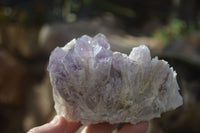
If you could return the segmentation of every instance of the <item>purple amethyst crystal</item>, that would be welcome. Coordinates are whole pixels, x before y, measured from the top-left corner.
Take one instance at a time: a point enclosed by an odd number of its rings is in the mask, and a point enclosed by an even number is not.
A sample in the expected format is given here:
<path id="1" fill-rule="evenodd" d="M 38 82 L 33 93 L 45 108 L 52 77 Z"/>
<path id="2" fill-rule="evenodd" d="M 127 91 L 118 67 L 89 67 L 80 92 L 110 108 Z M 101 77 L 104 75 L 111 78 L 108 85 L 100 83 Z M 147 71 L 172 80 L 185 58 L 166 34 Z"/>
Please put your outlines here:
<path id="1" fill-rule="evenodd" d="M 176 79 L 176 74 L 166 61 L 155 58 L 151 59 L 150 52 L 148 48 L 144 45 L 132 49 L 130 55 L 123 54 L 119 52 L 112 52 L 110 49 L 110 45 L 103 34 L 98 34 L 92 38 L 86 35 L 71 41 L 62 48 L 58 47 L 51 53 L 48 68 L 52 85 L 56 111 L 58 115 L 62 115 L 69 121 L 80 121 L 84 124 L 93 124 L 103 122 L 116 123 L 129 122 L 133 124 L 143 121 L 147 121 L 156 117 L 160 117 L 161 113 L 174 109 L 182 105 L 182 98 L 178 92 L 179 88 Z"/>

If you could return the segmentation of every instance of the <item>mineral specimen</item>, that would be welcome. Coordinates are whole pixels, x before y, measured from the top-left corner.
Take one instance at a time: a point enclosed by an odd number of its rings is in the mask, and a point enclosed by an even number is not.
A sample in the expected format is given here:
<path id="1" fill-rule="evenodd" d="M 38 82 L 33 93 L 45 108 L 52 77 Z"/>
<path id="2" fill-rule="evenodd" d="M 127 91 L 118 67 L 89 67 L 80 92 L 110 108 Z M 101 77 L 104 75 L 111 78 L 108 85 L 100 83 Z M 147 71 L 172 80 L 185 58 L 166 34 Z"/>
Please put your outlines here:
<path id="1" fill-rule="evenodd" d="M 166 61 L 160 60 L 156 57 L 152 59 L 151 58 L 149 49 L 144 45 L 133 48 L 129 56 L 118 52 L 112 52 L 110 49 L 110 45 L 103 34 L 98 34 L 92 38 L 86 35 L 84 35 L 76 40 L 75 38 L 62 48 L 58 47 L 51 53 L 48 68 L 52 85 L 56 111 L 58 115 L 62 115 L 69 121 L 80 121 L 84 124 L 93 124 L 102 122 L 117 123 L 129 122 L 133 124 L 143 121 L 147 121 L 156 117 L 160 117 L 161 113 L 174 109 L 183 104 L 182 98 L 178 92 L 179 88 L 176 79 L 176 74 Z"/>

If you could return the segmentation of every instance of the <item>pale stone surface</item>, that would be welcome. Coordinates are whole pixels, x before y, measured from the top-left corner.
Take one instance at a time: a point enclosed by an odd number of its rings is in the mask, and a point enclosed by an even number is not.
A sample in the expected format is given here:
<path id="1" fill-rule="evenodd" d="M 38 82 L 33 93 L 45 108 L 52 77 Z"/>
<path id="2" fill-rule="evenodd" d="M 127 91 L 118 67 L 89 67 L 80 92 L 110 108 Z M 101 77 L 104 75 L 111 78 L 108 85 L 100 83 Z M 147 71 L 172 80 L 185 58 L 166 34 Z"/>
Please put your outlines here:
<path id="1" fill-rule="evenodd" d="M 155 58 L 151 59 L 150 52 L 148 48 L 144 45 L 133 48 L 129 56 L 118 52 L 112 52 L 110 49 L 110 45 L 103 34 L 98 34 L 92 38 L 85 35 L 77 39 L 74 39 L 62 48 L 57 47 L 51 54 L 48 69 L 53 88 L 53 92 L 55 103 L 55 108 L 58 115 L 63 115 L 68 121 L 80 121 L 84 124 L 93 124 L 103 122 L 116 123 L 129 122 L 133 124 L 143 121 L 147 121 L 156 117 L 160 117 L 161 113 L 174 109 L 183 104 L 182 98 L 178 92 L 179 88 L 176 79 L 176 74 L 166 61 Z"/>

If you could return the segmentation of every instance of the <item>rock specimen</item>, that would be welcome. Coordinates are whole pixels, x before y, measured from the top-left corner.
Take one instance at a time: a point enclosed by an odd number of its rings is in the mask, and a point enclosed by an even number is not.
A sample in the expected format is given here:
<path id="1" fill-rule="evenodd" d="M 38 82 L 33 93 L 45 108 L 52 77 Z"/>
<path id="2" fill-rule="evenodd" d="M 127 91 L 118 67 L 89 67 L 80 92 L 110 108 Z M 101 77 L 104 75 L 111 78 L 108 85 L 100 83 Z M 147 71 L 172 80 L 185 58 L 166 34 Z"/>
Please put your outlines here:
<path id="1" fill-rule="evenodd" d="M 3 50 L 0 50 L 0 105 L 5 105 L 13 106 L 13 107 L 22 105 L 25 99 L 25 93 L 24 93 L 29 86 L 31 82 L 30 74 L 29 69 L 19 60 L 13 56 L 7 51 Z M 2 112 L 0 108 L 0 116 L 2 116 L 3 110 Z M 0 130 L 1 132 L 1 128 L 0 126 Z"/>
<path id="2" fill-rule="evenodd" d="M 80 121 L 84 124 L 93 124 L 103 122 L 116 123 L 129 122 L 133 124 L 143 121 L 147 121 L 156 117 L 160 117 L 161 113 L 177 108 L 183 103 L 182 98 L 178 92 L 179 88 L 176 79 L 176 74 L 166 61 L 160 60 L 156 57 L 152 59 L 151 58 L 149 49 L 144 45 L 133 48 L 129 56 L 118 52 L 112 52 L 110 49 L 110 45 L 103 34 L 98 34 L 92 38 L 86 35 L 83 36 L 77 39 L 74 39 L 62 48 L 58 47 L 51 53 L 48 69 L 50 75 L 51 83 L 53 87 L 53 92 L 55 103 L 55 108 L 58 115 L 62 115 L 69 121 Z"/>

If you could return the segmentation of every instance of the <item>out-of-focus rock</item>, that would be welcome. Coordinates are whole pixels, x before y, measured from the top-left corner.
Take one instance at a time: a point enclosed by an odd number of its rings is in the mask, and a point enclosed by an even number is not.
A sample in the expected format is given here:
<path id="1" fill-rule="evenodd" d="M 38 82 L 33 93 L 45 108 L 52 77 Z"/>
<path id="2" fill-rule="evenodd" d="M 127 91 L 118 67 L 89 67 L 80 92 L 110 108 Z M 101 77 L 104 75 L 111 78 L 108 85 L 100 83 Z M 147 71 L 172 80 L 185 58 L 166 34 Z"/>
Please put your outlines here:
<path id="1" fill-rule="evenodd" d="M 180 60 L 184 60 L 184 61 L 192 63 L 196 65 L 200 65 L 200 53 L 198 52 L 198 48 L 193 46 L 194 45 L 189 44 L 186 42 L 180 40 L 176 40 L 172 42 L 167 45 L 166 46 L 164 49 L 163 56 L 169 57 L 171 58 L 175 58 Z"/>
<path id="2" fill-rule="evenodd" d="M 22 100 L 24 100 L 24 92 L 27 86 L 30 81 L 28 76 L 28 72 L 25 66 L 21 63 L 15 58 L 13 57 L 5 51 L 0 51 L 0 91 L 0 104 L 13 105 L 18 105 L 22 103 Z"/>
<path id="3" fill-rule="evenodd" d="M 2 43 L 1 41 L 3 47 L 7 49 L 10 52 L 16 55 L 19 55 L 26 58 L 31 58 L 37 55 L 39 50 L 38 47 L 37 39 L 38 33 L 38 28 L 36 27 L 23 26 L 21 25 L 9 24 L 7 25 L 1 25 L 0 29 L 1 37 L 0 36 Z"/>
<path id="4" fill-rule="evenodd" d="M 27 100 L 26 107 L 26 113 L 24 117 L 23 124 L 23 129 L 26 131 L 31 128 L 38 126 L 45 123 L 51 119 L 55 112 L 53 106 L 52 90 L 51 87 L 48 75 L 46 73 L 46 75 L 42 81 L 43 82 L 39 83 L 29 90 L 29 94 L 28 92 L 27 97 L 26 102 Z"/>
<path id="5" fill-rule="evenodd" d="M 113 34 L 109 34 L 108 37 L 109 42 L 110 40 L 111 45 L 111 49 L 114 51 L 119 51 L 125 53 L 130 53 L 130 52 L 132 48 L 140 45 L 143 44 L 147 45 L 151 50 L 156 51 L 162 51 L 163 47 L 163 45 L 159 45 L 162 43 L 160 41 L 150 37 L 138 37 L 127 34 L 121 35 L 117 34 L 119 35 Z"/>
<path id="6" fill-rule="evenodd" d="M 109 17 L 104 16 L 102 19 L 98 18 L 91 20 L 85 20 L 79 21 L 69 24 L 61 23 L 51 24 L 47 24 L 42 27 L 39 33 L 39 36 L 38 41 L 41 48 L 49 55 L 52 50 L 57 46 L 63 46 L 73 38 L 77 38 L 85 34 L 92 36 L 93 36 L 100 32 L 106 35 L 111 45 L 112 50 L 117 51 L 123 52 L 124 53 L 128 53 L 131 51 L 132 47 L 138 46 L 142 44 L 148 45 L 150 49 L 158 50 L 159 51 L 163 49 L 163 45 L 160 45 L 160 41 L 150 37 L 136 37 L 126 33 L 116 22 L 116 21 L 118 21 L 111 17 L 113 19 L 108 19 Z"/>
<path id="7" fill-rule="evenodd" d="M 119 34 L 123 32 L 123 31 L 118 28 L 114 27 L 116 26 L 115 24 L 116 20 L 114 18 L 110 19 L 106 16 L 102 19 L 98 18 L 91 20 L 83 20 L 79 21 L 69 24 L 63 23 L 47 24 L 42 27 L 39 33 L 39 37 L 38 40 L 39 44 L 44 51 L 48 54 L 57 46 L 63 46 L 73 38 L 76 38 L 84 34 L 87 34 L 93 36 L 98 33 L 100 32 L 106 34 L 104 35 L 115 34 Z"/>
<path id="8" fill-rule="evenodd" d="M 199 47 L 200 49 L 200 31 L 196 31 L 198 32 L 194 32 L 190 34 L 187 34 L 184 39 L 185 39 L 185 41 L 195 47 Z"/>

